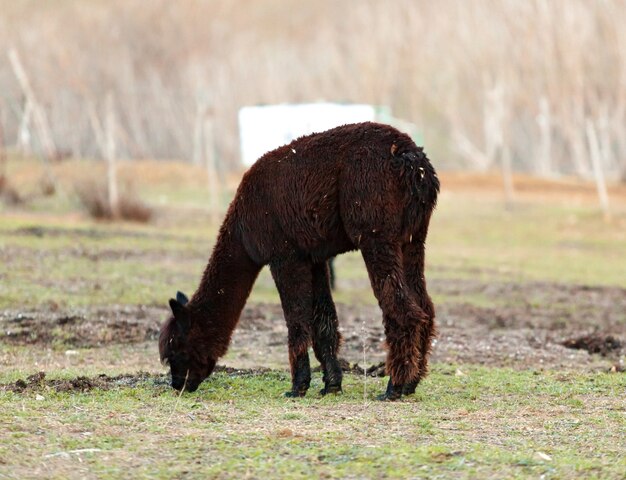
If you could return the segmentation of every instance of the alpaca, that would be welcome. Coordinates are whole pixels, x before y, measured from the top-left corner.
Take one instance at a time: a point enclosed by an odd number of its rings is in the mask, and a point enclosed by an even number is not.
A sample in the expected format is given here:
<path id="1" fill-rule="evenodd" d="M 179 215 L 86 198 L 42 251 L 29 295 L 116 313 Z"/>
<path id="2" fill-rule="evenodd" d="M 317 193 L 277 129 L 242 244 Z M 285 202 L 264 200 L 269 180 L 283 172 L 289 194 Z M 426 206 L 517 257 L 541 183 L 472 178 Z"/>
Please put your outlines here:
<path id="1" fill-rule="evenodd" d="M 162 327 L 159 342 L 161 360 L 170 366 L 173 388 L 192 392 L 213 372 L 217 359 L 225 354 L 242 310 L 261 268 L 268 264 L 278 290 L 288 330 L 288 346 L 292 383 L 288 396 L 305 396 L 311 381 L 308 349 L 311 345 L 323 371 L 323 394 L 341 392 L 342 372 L 336 357 L 341 342 L 336 311 L 329 284 L 328 259 L 351 250 L 361 250 L 373 290 L 382 311 L 388 351 L 386 366 L 390 381 L 381 399 L 394 400 L 414 392 L 418 383 L 427 373 L 431 342 L 435 334 L 433 304 L 427 292 L 424 274 L 424 248 L 429 223 L 439 190 L 439 180 L 426 155 L 407 135 L 387 125 L 368 122 L 347 125 L 303 137 L 265 154 L 245 173 L 220 229 L 217 241 L 198 288 L 190 300 L 181 293 L 169 302 L 173 314 Z"/>

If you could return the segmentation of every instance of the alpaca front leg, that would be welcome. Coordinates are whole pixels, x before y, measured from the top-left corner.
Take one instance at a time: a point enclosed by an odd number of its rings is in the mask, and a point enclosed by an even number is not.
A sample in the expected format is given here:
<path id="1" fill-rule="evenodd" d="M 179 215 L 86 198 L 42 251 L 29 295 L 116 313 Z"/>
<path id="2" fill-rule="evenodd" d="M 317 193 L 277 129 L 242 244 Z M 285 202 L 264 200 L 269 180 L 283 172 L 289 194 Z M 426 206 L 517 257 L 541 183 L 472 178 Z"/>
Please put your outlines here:
<path id="1" fill-rule="evenodd" d="M 310 385 L 311 377 L 308 349 L 311 343 L 311 319 L 313 310 L 312 299 L 312 285 L 311 262 L 293 259 L 283 260 L 270 264 L 270 269 L 279 293 L 288 331 L 288 344 L 292 383 L 291 391 L 287 392 L 285 396 L 294 397 L 301 397 L 305 395 Z"/>
<path id="2" fill-rule="evenodd" d="M 308 351 L 297 353 L 297 350 L 293 350 L 290 344 L 290 361 L 292 380 L 292 389 L 284 394 L 288 397 L 304 397 L 309 388 L 311 380 L 311 372 Z"/>

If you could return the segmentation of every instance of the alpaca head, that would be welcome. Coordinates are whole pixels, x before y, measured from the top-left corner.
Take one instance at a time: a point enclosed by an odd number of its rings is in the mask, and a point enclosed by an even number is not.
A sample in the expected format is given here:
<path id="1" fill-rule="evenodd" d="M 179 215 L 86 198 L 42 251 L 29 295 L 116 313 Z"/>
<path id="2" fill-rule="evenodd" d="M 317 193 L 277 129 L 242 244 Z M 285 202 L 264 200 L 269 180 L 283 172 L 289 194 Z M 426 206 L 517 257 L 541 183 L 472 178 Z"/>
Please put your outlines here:
<path id="1" fill-rule="evenodd" d="M 175 299 L 170 299 L 169 304 L 172 311 L 172 315 L 161 328 L 159 343 L 160 358 L 162 363 L 169 365 L 172 379 L 171 386 L 177 390 L 195 391 L 201 382 L 211 374 L 216 364 L 216 360 L 208 357 L 206 349 L 201 342 L 202 334 L 199 330 L 199 326 L 192 313 L 187 307 L 188 299 L 183 293 L 178 292 Z"/>

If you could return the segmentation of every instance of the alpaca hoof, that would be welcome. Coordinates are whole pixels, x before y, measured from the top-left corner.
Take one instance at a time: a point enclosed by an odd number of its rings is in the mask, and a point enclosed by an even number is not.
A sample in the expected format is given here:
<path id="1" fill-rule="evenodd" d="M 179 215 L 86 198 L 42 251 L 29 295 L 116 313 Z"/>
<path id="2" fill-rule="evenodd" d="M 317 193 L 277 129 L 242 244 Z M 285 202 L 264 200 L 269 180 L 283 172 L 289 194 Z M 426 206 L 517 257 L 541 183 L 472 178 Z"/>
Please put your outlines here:
<path id="1" fill-rule="evenodd" d="M 419 379 L 418 381 L 408 383 L 403 386 L 402 393 L 404 395 L 410 395 L 414 394 L 419 383 Z"/>
<path id="2" fill-rule="evenodd" d="M 285 392 L 284 396 L 288 398 L 297 398 L 304 397 L 306 394 L 306 390 L 302 391 L 297 391 L 299 390 L 293 391 L 294 390 L 286 392 Z"/>
<path id="3" fill-rule="evenodd" d="M 343 393 L 341 385 L 329 385 L 320 390 L 320 395 L 324 396 L 328 394 L 334 394 Z"/>
<path id="4" fill-rule="evenodd" d="M 377 396 L 377 400 L 380 401 L 395 401 L 400 399 L 402 395 L 402 393 L 395 393 L 397 392 L 390 393 L 386 392 L 382 394 Z"/>
<path id="5" fill-rule="evenodd" d="M 378 396 L 377 399 L 381 401 L 394 401 L 400 399 L 403 393 L 404 385 L 394 385 L 390 379 L 387 386 L 386 392 L 383 394 Z"/>

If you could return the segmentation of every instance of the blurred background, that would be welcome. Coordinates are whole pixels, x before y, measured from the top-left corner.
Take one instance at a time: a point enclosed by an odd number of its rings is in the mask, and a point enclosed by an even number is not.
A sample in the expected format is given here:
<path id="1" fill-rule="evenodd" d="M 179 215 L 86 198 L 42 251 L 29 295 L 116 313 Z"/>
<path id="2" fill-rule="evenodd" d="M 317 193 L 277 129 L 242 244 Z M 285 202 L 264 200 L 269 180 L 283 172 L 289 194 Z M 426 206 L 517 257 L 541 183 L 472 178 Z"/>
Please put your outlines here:
<path id="1" fill-rule="evenodd" d="M 212 150 L 220 173 L 241 171 L 237 116 L 239 109 L 247 105 L 318 102 L 364 103 L 389 108 L 394 116 L 415 125 L 439 169 L 486 171 L 508 162 L 514 171 L 546 177 L 569 175 L 594 179 L 594 153 L 606 178 L 618 180 L 626 178 L 626 5 L 620 1 L 587 0 L 477 1 L 445 0 L 437 3 L 416 0 L 295 2 L 291 0 L 269 0 L 242 4 L 225 0 L 171 2 L 166 0 L 0 1 L 0 121 L 4 151 L 59 160 L 70 158 L 99 159 L 106 155 L 106 115 L 113 115 L 116 157 L 132 159 L 169 159 L 199 163 L 202 157 L 197 138 L 200 118 L 212 120 Z"/>
<path id="2" fill-rule="evenodd" d="M 441 177 L 442 191 L 428 240 L 428 279 L 442 323 L 460 335 L 468 323 L 475 327 L 535 329 L 545 320 L 547 330 L 569 326 L 558 335 L 560 341 L 578 332 L 600 327 L 621 336 L 624 330 L 624 262 L 626 247 L 626 2 L 597 0 L 310 1 L 152 0 L 0 1 L 0 302 L 8 330 L 37 337 L 37 326 L 12 323 L 27 308 L 35 315 L 74 315 L 90 321 L 96 339 L 120 316 L 119 308 L 131 308 L 124 322 L 136 322 L 139 340 L 154 339 L 168 299 L 178 290 L 194 292 L 222 217 L 244 171 L 244 120 L 250 112 L 275 112 L 249 125 L 266 139 L 278 132 L 288 142 L 293 124 L 313 128 L 339 119 L 338 109 L 356 106 L 412 135 L 424 147 Z M 360 256 L 356 252 L 337 258 L 337 299 L 357 330 L 365 316 L 379 317 L 377 308 L 358 314 L 360 305 L 376 306 Z M 254 306 L 279 301 L 270 275 L 264 270 L 252 293 L 250 319 L 281 314 L 279 309 Z M 353 347 L 359 356 L 361 334 L 355 334 Z M 156 308 L 154 316 L 131 309 Z"/>

